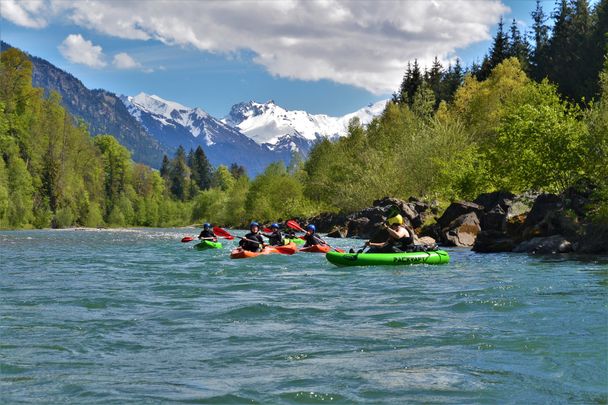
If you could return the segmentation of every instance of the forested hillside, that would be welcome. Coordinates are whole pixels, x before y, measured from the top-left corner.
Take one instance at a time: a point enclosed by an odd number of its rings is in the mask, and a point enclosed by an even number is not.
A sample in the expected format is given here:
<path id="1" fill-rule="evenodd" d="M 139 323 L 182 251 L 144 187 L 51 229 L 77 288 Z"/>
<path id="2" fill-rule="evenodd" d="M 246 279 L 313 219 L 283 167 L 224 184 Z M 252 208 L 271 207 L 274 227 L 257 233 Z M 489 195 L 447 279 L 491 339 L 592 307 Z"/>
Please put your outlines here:
<path id="1" fill-rule="evenodd" d="M 58 94 L 45 95 L 42 89 L 32 87 L 32 66 L 27 56 L 14 48 L 1 53 L 0 85 L 0 227 L 124 226 L 129 225 L 157 226 L 180 225 L 205 221 L 237 226 L 254 219 L 262 221 L 311 216 L 323 211 L 348 212 L 368 206 L 373 200 L 386 196 L 403 197 L 416 196 L 445 203 L 459 198 L 472 199 L 481 193 L 495 190 L 560 192 L 583 181 L 595 190 L 589 210 L 593 220 L 608 222 L 608 64 L 606 57 L 608 0 L 599 1 L 591 11 L 585 0 L 559 2 L 552 30 L 547 27 L 544 11 L 536 6 L 532 47 L 514 23 L 508 33 L 501 24 L 490 51 L 481 64 L 465 68 L 458 63 L 445 69 L 436 61 L 430 69 L 421 69 L 416 60 L 406 68 L 403 82 L 382 115 L 366 126 L 352 120 L 348 136 L 335 142 L 325 140 L 316 145 L 305 162 L 295 156 L 289 168 L 281 163 L 272 164 L 256 179 L 249 179 L 243 166 L 213 168 L 202 149 L 187 151 L 180 147 L 173 158 L 165 157 L 160 172 L 132 162 L 130 154 L 111 134 L 91 138 L 86 128 L 61 107 Z"/>

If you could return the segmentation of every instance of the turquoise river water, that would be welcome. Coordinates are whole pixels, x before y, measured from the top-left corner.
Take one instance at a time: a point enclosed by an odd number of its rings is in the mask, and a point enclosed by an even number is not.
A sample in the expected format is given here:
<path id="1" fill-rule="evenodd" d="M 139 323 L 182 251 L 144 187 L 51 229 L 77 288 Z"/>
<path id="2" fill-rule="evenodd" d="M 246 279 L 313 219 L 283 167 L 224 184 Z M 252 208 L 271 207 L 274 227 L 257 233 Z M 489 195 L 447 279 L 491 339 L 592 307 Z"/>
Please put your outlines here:
<path id="1" fill-rule="evenodd" d="M 221 403 L 371 403 L 375 404 L 426 403 L 606 403 L 608 399 L 608 258 L 506 254 L 481 255 L 462 249 L 450 249 L 452 263 L 441 266 L 338 268 L 328 263 L 321 254 L 272 255 L 243 260 L 229 260 L 228 254 L 233 242 L 225 242 L 225 249 L 199 252 L 178 240 L 196 231 L 185 229 L 0 231 L 0 403 Z M 345 239 L 334 242 L 339 247 L 360 247 L 361 241 Z"/>

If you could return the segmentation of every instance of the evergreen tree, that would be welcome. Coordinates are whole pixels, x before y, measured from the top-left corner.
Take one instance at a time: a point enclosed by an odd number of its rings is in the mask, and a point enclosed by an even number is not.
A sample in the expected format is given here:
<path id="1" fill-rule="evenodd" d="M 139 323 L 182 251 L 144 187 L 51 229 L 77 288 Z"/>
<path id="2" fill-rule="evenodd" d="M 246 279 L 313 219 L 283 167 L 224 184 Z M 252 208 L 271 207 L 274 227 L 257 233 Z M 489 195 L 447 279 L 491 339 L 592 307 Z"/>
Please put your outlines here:
<path id="1" fill-rule="evenodd" d="M 443 88 L 442 99 L 448 102 L 452 101 L 455 93 L 462 83 L 464 78 L 464 71 L 461 64 L 459 59 L 457 58 L 454 66 L 450 65 L 449 66 L 444 76 L 443 84 Z"/>
<path id="2" fill-rule="evenodd" d="M 232 163 L 229 168 L 229 170 L 232 175 L 235 179 L 239 179 L 241 177 L 246 176 L 246 171 L 245 167 L 236 163 Z"/>
<path id="3" fill-rule="evenodd" d="M 484 80 L 489 77 L 492 70 L 499 64 L 509 56 L 509 40 L 508 36 L 504 31 L 504 25 L 502 17 L 501 17 L 496 34 L 493 39 L 493 43 L 488 57 L 484 58 L 479 74 L 477 76 L 478 80 Z"/>
<path id="4" fill-rule="evenodd" d="M 590 96 L 598 97 L 601 90 L 599 77 L 599 73 L 602 71 L 602 67 L 608 57 L 608 0 L 600 0 L 595 6 L 591 15 L 592 27 L 590 31 L 590 37 L 588 53 L 589 57 L 589 66 L 592 76 L 593 84 L 590 88 Z M 606 97 L 606 93 L 604 93 L 603 97 Z"/>
<path id="5" fill-rule="evenodd" d="M 443 71 L 443 67 L 437 57 L 435 55 L 431 68 L 426 75 L 425 79 L 427 83 L 432 91 L 434 95 L 435 101 L 434 108 L 437 108 L 441 100 L 446 99 L 444 98 L 443 83 L 444 76 Z"/>
<path id="6" fill-rule="evenodd" d="M 547 19 L 546 15 L 544 13 L 540 0 L 536 0 L 536 8 L 531 14 L 533 21 L 534 49 L 532 53 L 531 61 L 532 63 L 531 72 L 534 79 L 538 81 L 542 80 L 547 74 L 547 53 L 549 42 L 549 28 L 546 23 Z"/>
<path id="7" fill-rule="evenodd" d="M 176 152 L 175 157 L 171 163 L 170 177 L 170 192 L 179 200 L 184 201 L 188 199 L 189 195 L 189 189 L 190 171 L 188 167 L 186 154 L 184 148 L 180 145 Z"/>
<path id="8" fill-rule="evenodd" d="M 192 178 L 194 182 L 200 190 L 205 190 L 211 187 L 213 171 L 212 167 L 205 154 L 201 146 L 198 146 L 192 156 L 191 161 L 190 167 L 192 171 Z"/>
<path id="9" fill-rule="evenodd" d="M 510 29 L 510 40 L 509 44 L 508 53 L 509 57 L 514 57 L 518 58 L 524 70 L 529 71 L 530 49 L 528 42 L 525 36 L 526 35 L 522 36 L 519 30 L 517 23 L 515 19 L 513 19 Z"/>
<path id="10" fill-rule="evenodd" d="M 160 170 L 160 174 L 162 178 L 168 179 L 169 178 L 170 170 L 170 161 L 167 156 L 166 153 L 163 157 L 163 158 Z"/>

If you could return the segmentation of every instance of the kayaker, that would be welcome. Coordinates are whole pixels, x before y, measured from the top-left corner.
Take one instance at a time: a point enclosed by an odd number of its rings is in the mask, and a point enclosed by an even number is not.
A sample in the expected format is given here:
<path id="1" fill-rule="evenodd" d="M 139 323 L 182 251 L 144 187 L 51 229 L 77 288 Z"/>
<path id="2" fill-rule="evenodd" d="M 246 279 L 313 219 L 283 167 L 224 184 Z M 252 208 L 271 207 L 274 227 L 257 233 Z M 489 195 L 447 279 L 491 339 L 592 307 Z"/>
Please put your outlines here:
<path id="1" fill-rule="evenodd" d="M 217 237 L 213 231 L 211 227 L 211 224 L 207 223 L 206 222 L 203 226 L 203 230 L 201 232 L 198 237 L 198 239 L 211 240 L 215 242 L 217 242 Z"/>
<path id="2" fill-rule="evenodd" d="M 399 214 L 387 219 L 388 227 L 386 224 L 389 237 L 385 242 L 376 243 L 368 241 L 365 245 L 370 247 L 367 253 L 396 253 L 405 252 L 412 249 L 414 245 L 414 240 L 413 231 L 405 227 L 403 217 Z"/>
<path id="3" fill-rule="evenodd" d="M 272 223 L 274 224 L 271 224 L 270 228 L 272 232 L 270 233 L 263 233 L 261 234 L 269 239 L 269 245 L 274 246 L 282 246 L 284 245 L 284 241 L 283 236 L 281 232 L 277 223 Z"/>
<path id="4" fill-rule="evenodd" d="M 324 245 L 327 243 L 321 239 L 316 233 L 316 229 L 315 225 L 311 224 L 310 224 L 305 227 L 306 232 L 304 236 L 305 243 L 302 248 L 304 248 L 315 245 L 320 245 L 320 244 Z"/>
<path id="5" fill-rule="evenodd" d="M 264 246 L 264 241 L 262 235 L 259 231 L 259 224 L 256 222 L 252 222 L 250 225 L 250 233 L 246 234 L 244 238 L 240 240 L 239 245 L 243 250 L 255 252 L 262 250 Z"/>

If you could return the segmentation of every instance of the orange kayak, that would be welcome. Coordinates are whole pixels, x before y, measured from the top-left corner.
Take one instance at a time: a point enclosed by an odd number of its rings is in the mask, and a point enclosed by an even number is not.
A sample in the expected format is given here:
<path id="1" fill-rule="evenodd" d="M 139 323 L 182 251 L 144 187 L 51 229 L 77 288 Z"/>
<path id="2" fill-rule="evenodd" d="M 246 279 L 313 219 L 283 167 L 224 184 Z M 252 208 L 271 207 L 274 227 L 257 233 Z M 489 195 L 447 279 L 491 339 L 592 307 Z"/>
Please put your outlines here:
<path id="1" fill-rule="evenodd" d="M 238 259 L 251 258 L 256 257 L 260 255 L 273 254 L 294 254 L 297 250 L 296 245 L 292 242 L 287 245 L 275 247 L 276 246 L 267 246 L 261 251 L 257 252 L 247 251 L 240 248 L 237 248 L 231 251 L 230 258 L 233 259 Z"/>
<path id="2" fill-rule="evenodd" d="M 328 245 L 311 245 L 313 246 L 305 247 L 300 249 L 301 252 L 318 253 L 326 253 L 332 250 L 331 249 Z"/>

